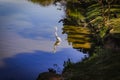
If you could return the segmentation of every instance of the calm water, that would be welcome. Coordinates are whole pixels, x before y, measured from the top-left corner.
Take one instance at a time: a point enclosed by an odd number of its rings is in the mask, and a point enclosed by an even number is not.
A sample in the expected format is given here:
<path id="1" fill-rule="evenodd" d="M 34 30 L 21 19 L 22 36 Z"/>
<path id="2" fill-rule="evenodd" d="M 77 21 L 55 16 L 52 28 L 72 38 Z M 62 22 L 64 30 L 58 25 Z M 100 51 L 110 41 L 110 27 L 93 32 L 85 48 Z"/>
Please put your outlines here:
<path id="1" fill-rule="evenodd" d="M 23 0 L 0 0 L 0 80 L 34 80 L 37 78 L 38 74 L 42 72 L 47 71 L 47 69 L 51 67 L 54 68 L 53 64 L 57 64 L 59 68 L 60 72 L 63 68 L 63 62 L 69 58 L 74 62 L 80 61 L 84 54 L 81 53 L 74 49 L 73 49 L 71 45 L 68 45 L 66 38 L 67 35 L 62 35 L 62 27 L 63 27 L 62 23 L 58 23 L 59 20 L 63 18 L 64 14 L 64 10 L 57 10 L 58 6 L 51 5 L 46 7 L 41 6 L 37 4 Z M 62 41 L 60 45 L 56 47 L 56 51 L 54 54 L 53 47 L 54 49 L 54 44 L 56 41 L 54 31 L 55 33 L 55 26 L 59 27 L 58 28 L 58 35 L 61 37 Z"/>

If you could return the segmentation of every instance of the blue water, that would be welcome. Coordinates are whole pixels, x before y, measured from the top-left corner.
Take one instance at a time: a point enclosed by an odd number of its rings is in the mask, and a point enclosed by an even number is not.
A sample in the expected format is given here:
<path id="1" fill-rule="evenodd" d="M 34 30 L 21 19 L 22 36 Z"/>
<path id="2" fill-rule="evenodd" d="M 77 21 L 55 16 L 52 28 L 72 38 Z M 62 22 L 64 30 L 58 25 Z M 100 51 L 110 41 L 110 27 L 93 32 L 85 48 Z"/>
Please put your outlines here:
<path id="1" fill-rule="evenodd" d="M 63 62 L 67 60 L 69 58 L 74 62 L 80 61 L 83 56 L 84 58 L 84 54 L 81 53 L 74 49 L 73 49 L 71 45 L 68 45 L 68 43 L 66 39 L 66 35 L 62 35 L 62 27 L 63 27 L 62 23 L 58 23 L 59 20 L 63 18 L 65 14 L 63 10 L 57 10 L 58 6 L 51 5 L 46 7 L 43 7 L 37 4 L 32 3 L 25 0 L 0 0 L 0 80 L 35 80 L 39 74 L 40 73 L 45 71 L 49 68 L 54 68 L 53 64 L 57 64 L 60 72 L 62 71 L 63 67 Z M 56 40 L 55 37 L 55 33 L 54 35 L 55 30 L 54 27 L 57 26 L 58 28 L 58 35 L 61 37 L 62 41 L 60 45 L 56 47 L 56 53 L 53 52 L 53 46 Z"/>

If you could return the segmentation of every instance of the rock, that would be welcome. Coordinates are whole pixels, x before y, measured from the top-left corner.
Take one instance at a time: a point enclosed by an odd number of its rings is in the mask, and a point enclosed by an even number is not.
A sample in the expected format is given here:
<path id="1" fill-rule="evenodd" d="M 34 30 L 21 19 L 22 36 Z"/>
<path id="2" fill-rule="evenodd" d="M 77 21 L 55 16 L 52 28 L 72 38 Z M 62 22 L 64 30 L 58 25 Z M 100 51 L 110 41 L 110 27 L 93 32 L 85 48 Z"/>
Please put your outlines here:
<path id="1" fill-rule="evenodd" d="M 36 80 L 63 80 L 62 76 L 59 74 L 54 73 L 50 72 L 43 72 L 42 74 L 41 72 Z"/>

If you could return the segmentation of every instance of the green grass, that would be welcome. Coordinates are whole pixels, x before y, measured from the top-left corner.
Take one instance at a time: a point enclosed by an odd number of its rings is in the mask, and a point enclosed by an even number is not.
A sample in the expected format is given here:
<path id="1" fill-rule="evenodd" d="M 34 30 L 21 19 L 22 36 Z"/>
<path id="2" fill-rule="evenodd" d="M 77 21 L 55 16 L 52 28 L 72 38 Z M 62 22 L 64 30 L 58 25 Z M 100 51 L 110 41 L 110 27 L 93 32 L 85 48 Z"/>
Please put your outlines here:
<path id="1" fill-rule="evenodd" d="M 120 80 L 120 75 L 119 77 L 120 71 L 120 63 L 119 65 L 120 57 L 120 52 L 118 51 L 105 50 L 103 49 L 98 48 L 93 56 L 88 59 L 85 60 L 81 62 L 76 63 L 70 66 L 65 68 L 63 74 L 66 78 L 66 80 Z M 67 73 L 71 73 L 71 75 L 70 75 Z"/>

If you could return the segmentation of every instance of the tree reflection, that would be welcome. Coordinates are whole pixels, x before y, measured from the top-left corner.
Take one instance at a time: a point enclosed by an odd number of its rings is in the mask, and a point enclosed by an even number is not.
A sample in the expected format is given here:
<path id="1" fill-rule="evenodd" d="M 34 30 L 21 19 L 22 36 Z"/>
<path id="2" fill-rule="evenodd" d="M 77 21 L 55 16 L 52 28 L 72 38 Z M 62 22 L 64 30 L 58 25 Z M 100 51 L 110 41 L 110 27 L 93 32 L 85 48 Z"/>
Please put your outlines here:
<path id="1" fill-rule="evenodd" d="M 102 2 L 102 3 L 98 1 L 82 0 L 66 0 L 65 11 L 64 9 L 66 16 L 64 18 L 59 21 L 60 22 L 62 21 L 64 25 L 63 29 L 63 33 L 65 33 L 69 36 L 67 37 L 68 43 L 72 44 L 73 48 L 77 49 L 83 52 L 89 51 L 89 49 L 92 54 L 93 52 L 95 47 L 100 46 L 102 48 L 108 48 L 106 47 L 111 46 L 111 49 L 113 49 L 111 44 L 112 44 L 118 49 L 119 49 L 117 44 L 119 43 L 119 36 L 115 34 L 118 33 L 120 33 L 119 24 L 120 18 L 118 18 L 119 11 L 118 7 L 114 7 L 116 5 L 117 6 L 119 5 L 119 0 L 118 2 L 114 1 L 116 2 L 110 4 L 110 3 L 108 0 L 106 3 Z M 109 6 L 108 9 L 104 6 Z M 116 8 L 116 11 L 113 10 Z M 114 6 L 110 6 L 110 5 L 114 5 Z M 115 37 L 116 35 L 117 37 L 117 38 Z M 103 6 L 102 8 L 100 7 Z M 99 0 L 101 1 L 103 0 Z M 118 43 L 115 43 L 116 42 Z"/>
<path id="2" fill-rule="evenodd" d="M 48 6 L 52 4 L 53 2 L 54 4 L 54 0 L 28 0 L 31 1 L 34 3 L 37 3 L 41 5 L 42 6 Z"/>
<path id="3" fill-rule="evenodd" d="M 70 1 L 71 0 L 67 0 L 65 7 L 66 7 L 64 11 L 65 11 L 66 15 L 63 20 L 62 18 L 59 22 L 60 22 L 62 21 L 64 25 L 63 30 L 63 34 L 67 34 L 67 39 L 69 44 L 73 46 L 73 48 L 78 49 L 76 50 L 80 51 L 84 53 L 86 53 L 90 52 L 90 50 L 92 47 L 91 36 L 91 32 L 89 28 L 87 28 L 87 24 L 85 18 L 85 16 L 83 16 L 84 12 L 85 12 L 84 9 L 81 8 L 79 4 L 80 4 L 80 1 L 76 0 Z"/>
<path id="4" fill-rule="evenodd" d="M 73 46 L 73 48 L 74 48 L 82 52 L 87 53 L 87 50 L 88 52 L 91 47 L 91 42 L 90 35 L 91 35 L 89 30 L 90 29 L 81 27 L 69 26 L 64 26 L 63 31 L 63 32 L 67 34 L 67 39 L 69 44 Z"/>

